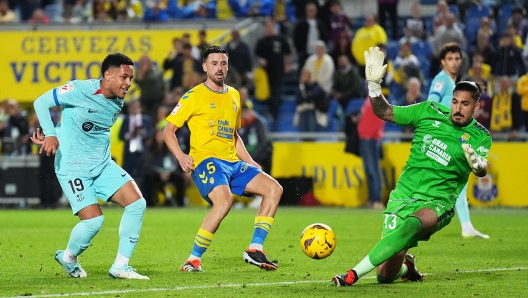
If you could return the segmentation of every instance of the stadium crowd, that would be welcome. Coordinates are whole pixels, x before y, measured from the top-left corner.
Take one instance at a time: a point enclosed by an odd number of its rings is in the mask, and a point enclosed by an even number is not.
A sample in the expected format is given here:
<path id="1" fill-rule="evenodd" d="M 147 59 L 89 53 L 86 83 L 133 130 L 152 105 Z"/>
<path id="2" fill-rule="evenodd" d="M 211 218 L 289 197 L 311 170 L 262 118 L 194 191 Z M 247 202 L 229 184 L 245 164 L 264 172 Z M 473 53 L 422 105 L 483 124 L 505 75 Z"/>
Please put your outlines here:
<path id="1" fill-rule="evenodd" d="M 480 108 L 475 114 L 476 119 L 492 133 L 507 133 L 509 141 L 525 141 L 517 137 L 517 132 L 528 131 L 528 49 L 525 45 L 528 33 L 528 22 L 525 17 L 527 1 L 438 1 L 435 16 L 423 16 L 420 3 L 413 4 L 410 15 L 393 19 L 391 14 L 397 14 L 397 1 L 377 1 L 382 15 L 371 14 L 352 20 L 343 9 L 342 0 L 311 1 L 301 0 L 194 1 L 190 0 L 30 0 L 20 1 L 0 0 L 0 22 L 66 22 L 73 23 L 128 20 L 145 21 L 166 21 L 180 19 L 222 19 L 264 16 L 264 35 L 253 45 L 248 45 L 238 30 L 232 30 L 230 41 L 224 46 L 231 57 L 227 83 L 239 89 L 243 106 L 241 136 L 253 158 L 269 172 L 272 150 L 267 131 L 335 132 L 344 130 L 348 136 L 357 136 L 357 125 L 367 93 L 364 75 L 364 51 L 376 45 L 386 53 L 387 72 L 382 85 L 383 93 L 392 105 L 406 105 L 426 100 L 432 78 L 442 69 L 438 54 L 442 44 L 455 41 L 463 47 L 463 62 L 458 72 L 458 79 L 483 83 L 488 91 L 480 100 Z M 156 205 L 155 193 L 165 182 L 172 181 L 180 190 L 189 185 L 190 177 L 179 169 L 178 163 L 163 143 L 162 131 L 168 114 L 187 91 L 205 80 L 201 65 L 201 55 L 208 46 L 206 30 L 200 30 L 198 44 L 191 44 L 189 33 L 172 39 L 173 50 L 166 55 L 162 66 L 152 62 L 161 58 L 144 55 L 136 65 L 136 75 L 133 86 L 137 92 L 130 92 L 122 126 L 119 136 L 125 143 L 123 168 L 136 179 L 143 180 L 145 196 L 149 205 Z M 15 139 L 11 148 L 6 150 L 8 142 L 2 143 L 4 153 L 30 154 L 29 136 L 38 126 L 38 119 L 19 107 L 14 99 L 5 100 L 0 123 L 1 140 Z M 189 150 L 189 131 L 181 128 L 178 138 L 184 152 Z M 183 206 L 183 192 L 178 190 L 174 198 L 174 205 Z M 387 123 L 384 130 L 403 130 Z M 164 72 L 172 70 L 172 78 L 165 80 Z M 385 11 L 390 15 L 390 22 L 385 22 Z"/>

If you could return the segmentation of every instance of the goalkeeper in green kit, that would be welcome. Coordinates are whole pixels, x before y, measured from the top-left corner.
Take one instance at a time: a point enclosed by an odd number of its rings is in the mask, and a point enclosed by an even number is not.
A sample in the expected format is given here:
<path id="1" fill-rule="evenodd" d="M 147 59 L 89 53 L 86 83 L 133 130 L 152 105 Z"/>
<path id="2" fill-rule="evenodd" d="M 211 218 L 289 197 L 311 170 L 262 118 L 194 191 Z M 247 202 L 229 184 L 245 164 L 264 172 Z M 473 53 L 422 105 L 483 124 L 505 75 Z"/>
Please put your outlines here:
<path id="1" fill-rule="evenodd" d="M 379 283 L 390 283 L 399 278 L 409 281 L 422 281 L 423 277 L 415 266 L 415 257 L 407 253 L 408 249 L 417 246 L 419 241 L 426 241 L 435 233 L 448 225 L 455 213 L 454 207 L 458 196 L 465 185 L 471 172 L 480 177 L 485 176 L 487 172 L 487 163 L 486 158 L 492 142 L 489 132 L 471 116 L 479 107 L 479 99 L 485 88 L 473 82 L 465 81 L 456 84 L 451 102 L 451 109 L 430 101 L 403 107 L 390 105 L 382 94 L 380 84 L 387 66 L 383 65 L 384 55 L 376 46 L 365 53 L 366 68 L 365 69 L 371 103 L 376 116 L 386 121 L 400 125 L 412 125 L 416 127 L 410 155 L 394 190 L 391 192 L 387 207 L 383 214 L 382 238 L 362 261 L 344 274 L 335 276 L 332 281 L 338 286 L 350 286 L 377 266 L 377 278 Z"/>

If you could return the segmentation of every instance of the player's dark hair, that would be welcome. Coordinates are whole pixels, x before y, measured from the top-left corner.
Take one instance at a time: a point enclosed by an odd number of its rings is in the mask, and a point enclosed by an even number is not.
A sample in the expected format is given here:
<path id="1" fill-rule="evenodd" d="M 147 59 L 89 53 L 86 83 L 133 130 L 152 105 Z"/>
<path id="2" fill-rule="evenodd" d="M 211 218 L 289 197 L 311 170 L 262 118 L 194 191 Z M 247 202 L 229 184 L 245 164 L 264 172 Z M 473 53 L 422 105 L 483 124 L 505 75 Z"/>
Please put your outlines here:
<path id="1" fill-rule="evenodd" d="M 453 92 L 453 94 L 457 91 L 462 91 L 469 92 L 471 95 L 472 99 L 476 101 L 477 103 L 479 100 L 481 95 L 485 93 L 486 89 L 486 88 L 483 84 L 470 81 L 462 81 L 458 83 L 457 83 Z"/>
<path id="2" fill-rule="evenodd" d="M 119 68 L 122 65 L 134 65 L 134 62 L 127 56 L 121 53 L 114 53 L 110 54 L 103 60 L 101 68 L 101 73 L 104 77 L 104 72 L 110 68 L 115 67 Z"/>
<path id="3" fill-rule="evenodd" d="M 459 53 L 459 54 L 462 59 L 462 51 L 461 47 L 458 43 L 452 42 L 450 42 L 443 45 L 440 50 L 439 58 L 440 60 L 444 60 L 447 53 Z"/>
<path id="4" fill-rule="evenodd" d="M 228 56 L 226 50 L 219 46 L 210 46 L 204 51 L 203 58 L 203 60 L 204 64 L 210 54 L 217 53 L 222 53 Z"/>

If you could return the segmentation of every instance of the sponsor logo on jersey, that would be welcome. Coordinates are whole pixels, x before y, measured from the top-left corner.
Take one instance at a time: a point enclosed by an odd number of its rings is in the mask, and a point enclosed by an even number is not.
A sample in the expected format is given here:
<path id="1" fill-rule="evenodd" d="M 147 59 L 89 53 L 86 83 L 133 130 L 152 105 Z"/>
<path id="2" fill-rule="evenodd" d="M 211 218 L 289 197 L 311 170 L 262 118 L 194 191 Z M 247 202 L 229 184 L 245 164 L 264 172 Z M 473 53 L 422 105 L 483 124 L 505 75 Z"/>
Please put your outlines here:
<path id="1" fill-rule="evenodd" d="M 215 104 L 211 102 L 210 104 L 210 108 L 216 108 Z"/>
<path id="2" fill-rule="evenodd" d="M 439 128 L 439 126 L 441 122 L 436 120 L 435 120 L 433 124 L 431 125 L 438 128 Z"/>
<path id="3" fill-rule="evenodd" d="M 481 145 L 478 149 L 477 147 L 477 151 L 483 153 L 488 153 L 489 151 L 490 150 L 482 146 Z"/>
<path id="4" fill-rule="evenodd" d="M 82 125 L 82 129 L 84 132 L 88 132 L 93 130 L 94 131 L 108 131 L 111 129 L 109 128 L 101 127 L 96 125 L 92 122 L 87 121 L 89 122 L 84 122 Z"/>
<path id="5" fill-rule="evenodd" d="M 426 153 L 426 155 L 439 163 L 444 166 L 447 166 L 450 160 L 451 160 L 451 156 L 448 154 L 446 152 L 448 146 L 437 138 L 433 139 L 431 135 L 425 135 L 423 139 L 423 144 L 421 148 L 421 151 Z"/>
<path id="6" fill-rule="evenodd" d="M 175 115 L 178 110 L 180 109 L 181 105 L 181 103 L 178 103 L 175 107 L 171 113 L 171 115 Z"/>
<path id="7" fill-rule="evenodd" d="M 238 108 L 236 104 L 236 101 L 234 100 L 232 101 L 233 107 L 233 108 L 236 112 L 238 109 Z"/>
<path id="8" fill-rule="evenodd" d="M 58 93 L 60 95 L 61 95 L 74 90 L 74 87 L 73 83 L 68 83 L 70 84 L 66 84 L 59 88 Z"/>
<path id="9" fill-rule="evenodd" d="M 464 133 L 459 139 L 460 142 L 463 143 L 467 142 L 469 140 L 470 136 L 466 133 Z"/>

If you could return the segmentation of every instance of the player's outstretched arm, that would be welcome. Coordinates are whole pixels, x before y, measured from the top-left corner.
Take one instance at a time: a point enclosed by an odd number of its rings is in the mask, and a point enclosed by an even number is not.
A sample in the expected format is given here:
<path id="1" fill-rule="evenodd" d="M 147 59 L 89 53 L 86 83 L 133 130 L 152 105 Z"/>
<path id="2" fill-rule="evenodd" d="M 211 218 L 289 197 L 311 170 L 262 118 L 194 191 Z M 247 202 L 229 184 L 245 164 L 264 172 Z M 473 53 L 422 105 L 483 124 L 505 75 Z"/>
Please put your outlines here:
<path id="1" fill-rule="evenodd" d="M 385 57 L 383 52 L 377 47 L 370 47 L 369 50 L 364 52 L 365 60 L 365 73 L 368 84 L 369 95 L 373 109 L 374 114 L 381 119 L 391 123 L 395 123 L 393 108 L 384 97 L 381 91 L 381 83 L 386 71 L 387 65 L 382 65 Z"/>
<path id="2" fill-rule="evenodd" d="M 476 154 L 476 153 L 470 144 L 462 144 L 462 148 L 464 152 L 466 159 L 474 174 L 479 177 L 484 177 L 487 173 L 487 161 L 481 157 Z"/>
<path id="3" fill-rule="evenodd" d="M 177 129 L 179 128 L 170 122 L 168 122 L 165 128 L 163 133 L 165 142 L 170 151 L 175 155 L 178 160 L 181 167 L 186 172 L 194 171 L 195 167 L 194 166 L 194 161 L 192 157 L 184 153 L 181 149 L 178 141 L 175 135 Z"/>

